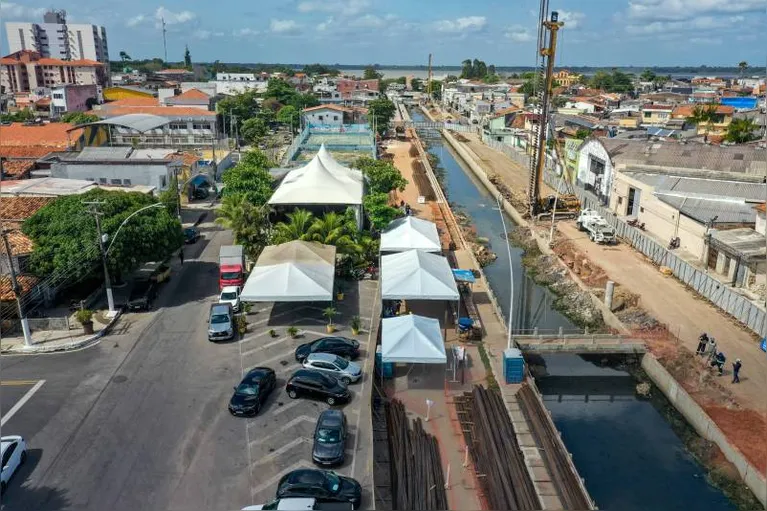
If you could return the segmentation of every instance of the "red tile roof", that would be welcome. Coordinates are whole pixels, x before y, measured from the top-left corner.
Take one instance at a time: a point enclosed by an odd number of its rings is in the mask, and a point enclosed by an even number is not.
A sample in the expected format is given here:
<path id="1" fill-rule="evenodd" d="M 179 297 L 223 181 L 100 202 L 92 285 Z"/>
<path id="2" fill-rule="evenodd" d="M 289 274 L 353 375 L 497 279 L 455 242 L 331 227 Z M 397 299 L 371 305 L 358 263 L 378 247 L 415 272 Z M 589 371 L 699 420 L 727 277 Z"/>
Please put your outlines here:
<path id="1" fill-rule="evenodd" d="M 192 166 L 202 158 L 196 154 L 192 152 L 185 152 L 179 153 L 175 152 L 167 155 L 166 154 L 166 158 L 177 161 L 181 161 L 184 166 Z"/>
<path id="2" fill-rule="evenodd" d="M 168 99 L 189 99 L 210 100 L 210 96 L 204 92 L 196 88 L 192 88 L 173 98 Z"/>
<path id="3" fill-rule="evenodd" d="M 126 98 L 104 103 L 101 108 L 123 107 L 134 106 L 160 106 L 158 99 L 153 97 L 130 97 Z"/>
<path id="4" fill-rule="evenodd" d="M 651 104 L 647 104 L 642 106 L 642 110 L 673 110 L 674 107 L 670 105 Z"/>
<path id="5" fill-rule="evenodd" d="M 131 107 L 130 106 L 113 108 L 102 105 L 101 110 L 93 110 L 87 113 L 99 116 L 103 118 L 131 114 L 146 114 L 169 117 L 177 117 L 181 116 L 194 117 L 216 117 L 216 112 L 200 109 L 202 108 L 188 107 L 141 106 Z"/>
<path id="6" fill-rule="evenodd" d="M 694 109 L 697 107 L 694 105 L 683 105 L 675 107 L 672 113 L 672 116 L 677 117 L 689 117 L 693 115 Z M 721 105 L 716 105 L 716 113 L 724 115 L 731 115 L 735 112 L 735 108 L 731 106 Z M 699 105 L 705 109 L 707 105 Z"/>
<path id="7" fill-rule="evenodd" d="M 23 146 L 4 146 L 0 145 L 0 157 L 8 159 L 38 159 L 47 155 L 56 150 L 56 148 L 48 147 L 39 145 Z"/>
<path id="8" fill-rule="evenodd" d="M 11 279 L 9 275 L 0 276 L 0 301 L 6 302 L 15 300 L 15 296 L 13 292 Z M 21 293 L 24 294 L 30 291 L 37 285 L 39 281 L 36 277 L 29 275 L 18 275 L 17 278 Z"/>
<path id="9" fill-rule="evenodd" d="M 24 160 L 2 161 L 2 174 L 3 178 L 21 179 L 26 177 L 35 165 L 35 161 L 30 159 Z"/>
<path id="10" fill-rule="evenodd" d="M 31 216 L 54 199 L 53 197 L 28 196 L 8 197 L 4 196 L 0 201 L 0 219 L 7 220 L 15 220 L 20 221 L 25 220 Z"/>
<path id="11" fill-rule="evenodd" d="M 31 239 L 29 238 L 18 229 L 14 229 L 6 231 L 8 241 L 11 249 L 11 253 L 15 255 L 25 255 L 31 253 L 33 250 L 34 246 Z M 0 243 L 0 254 L 6 254 L 4 243 Z"/>
<path id="12" fill-rule="evenodd" d="M 52 123 L 37 125 L 25 125 L 22 123 L 13 123 L 9 125 L 0 125 L 0 146 L 42 146 L 54 148 L 64 149 L 76 142 L 82 134 L 82 129 L 67 132 L 75 125 L 68 123 Z"/>
<path id="13" fill-rule="evenodd" d="M 323 104 L 313 107 L 304 109 L 304 112 L 309 112 L 326 109 L 334 110 L 348 113 L 353 111 L 349 108 L 334 104 Z"/>

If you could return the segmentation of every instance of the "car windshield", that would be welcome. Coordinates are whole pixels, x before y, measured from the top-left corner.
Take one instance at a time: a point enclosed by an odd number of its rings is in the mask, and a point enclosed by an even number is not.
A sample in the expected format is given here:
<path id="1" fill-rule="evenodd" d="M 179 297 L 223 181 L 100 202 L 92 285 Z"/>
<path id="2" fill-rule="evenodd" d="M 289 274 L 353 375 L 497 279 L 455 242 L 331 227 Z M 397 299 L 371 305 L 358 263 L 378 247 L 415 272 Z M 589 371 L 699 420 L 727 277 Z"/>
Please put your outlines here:
<path id="1" fill-rule="evenodd" d="M 229 316 L 225 314 L 218 314 L 212 316 L 211 321 L 212 324 L 217 324 L 228 323 L 229 321 Z"/>
<path id="2" fill-rule="evenodd" d="M 332 493 L 336 493 L 340 487 L 340 480 L 336 474 L 332 472 L 328 472 L 326 475 L 326 482 L 325 480 L 326 489 Z"/>
<path id="3" fill-rule="evenodd" d="M 342 370 L 344 370 L 349 366 L 349 362 L 341 357 L 337 357 L 334 362 L 335 365 Z"/>
<path id="4" fill-rule="evenodd" d="M 240 383 L 236 390 L 236 394 L 245 395 L 256 395 L 258 392 L 258 384 Z"/>
<path id="5" fill-rule="evenodd" d="M 226 293 L 222 293 L 220 299 L 223 300 L 236 300 L 237 296 L 237 292 L 228 292 Z"/>
<path id="6" fill-rule="evenodd" d="M 235 280 L 240 279 L 241 275 L 240 272 L 223 272 L 220 277 L 224 280 Z"/>
<path id="7" fill-rule="evenodd" d="M 340 441 L 340 431 L 336 429 L 321 428 L 318 432 L 317 441 L 324 444 L 337 443 Z"/>

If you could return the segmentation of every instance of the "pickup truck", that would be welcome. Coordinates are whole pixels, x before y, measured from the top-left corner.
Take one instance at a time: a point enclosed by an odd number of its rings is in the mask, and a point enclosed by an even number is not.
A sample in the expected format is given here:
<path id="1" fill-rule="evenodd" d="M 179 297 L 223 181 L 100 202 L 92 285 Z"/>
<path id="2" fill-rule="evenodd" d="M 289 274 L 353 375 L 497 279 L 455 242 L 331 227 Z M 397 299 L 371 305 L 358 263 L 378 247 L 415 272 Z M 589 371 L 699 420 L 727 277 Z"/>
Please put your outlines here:
<path id="1" fill-rule="evenodd" d="M 576 221 L 576 225 L 580 231 L 588 232 L 590 240 L 598 244 L 612 244 L 617 242 L 614 228 L 596 211 L 589 208 L 582 210 Z"/>

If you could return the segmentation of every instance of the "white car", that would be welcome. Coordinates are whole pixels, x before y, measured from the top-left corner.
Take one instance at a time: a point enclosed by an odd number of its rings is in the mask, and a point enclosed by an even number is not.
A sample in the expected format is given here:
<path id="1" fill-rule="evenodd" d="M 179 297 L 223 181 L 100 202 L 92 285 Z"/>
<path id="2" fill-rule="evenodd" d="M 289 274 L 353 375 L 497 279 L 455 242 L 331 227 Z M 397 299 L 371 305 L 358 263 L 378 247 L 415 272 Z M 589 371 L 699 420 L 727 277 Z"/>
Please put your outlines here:
<path id="1" fill-rule="evenodd" d="M 21 436 L 4 436 L 0 438 L 0 447 L 2 459 L 2 467 L 0 489 L 0 493 L 4 493 L 10 479 L 19 468 L 26 461 L 26 444 L 24 440 Z"/>
<path id="2" fill-rule="evenodd" d="M 339 502 L 320 502 L 313 498 L 284 498 L 275 500 L 263 505 L 254 505 L 243 508 L 242 511 L 258 511 L 262 510 L 293 511 L 308 511 L 323 510 L 336 511 L 349 510 L 353 509 L 351 503 Z"/>
<path id="3" fill-rule="evenodd" d="M 231 304 L 234 312 L 239 312 L 241 304 L 240 297 L 240 286 L 225 286 L 221 292 L 219 299 L 219 303 L 227 303 Z"/>
<path id="4" fill-rule="evenodd" d="M 337 355 L 325 353 L 310 353 L 303 363 L 303 368 L 316 370 L 333 377 L 347 384 L 356 382 L 362 377 L 361 368 L 358 364 L 349 361 Z"/>

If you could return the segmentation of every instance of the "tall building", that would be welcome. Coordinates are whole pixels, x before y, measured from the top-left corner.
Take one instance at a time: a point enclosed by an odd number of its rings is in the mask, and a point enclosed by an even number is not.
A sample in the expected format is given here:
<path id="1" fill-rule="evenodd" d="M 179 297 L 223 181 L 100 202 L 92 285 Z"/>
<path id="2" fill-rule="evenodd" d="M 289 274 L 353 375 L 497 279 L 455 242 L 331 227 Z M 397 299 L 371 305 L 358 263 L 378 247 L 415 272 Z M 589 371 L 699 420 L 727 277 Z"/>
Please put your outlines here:
<path id="1" fill-rule="evenodd" d="M 34 91 L 40 88 L 53 88 L 69 84 L 107 86 L 108 75 L 105 70 L 106 65 L 89 59 L 65 60 L 55 58 L 41 57 L 39 53 L 29 50 L 25 50 L 0 58 L 0 90 L 6 93 L 13 93 Z"/>
<path id="2" fill-rule="evenodd" d="M 43 23 L 17 22 L 5 22 L 10 54 L 26 50 L 30 50 L 40 54 L 44 58 L 51 58 L 63 60 L 90 60 L 108 64 L 109 59 L 106 29 L 95 25 L 85 24 L 71 24 L 66 21 L 66 12 L 62 10 L 58 11 L 51 10 L 44 14 Z"/>

